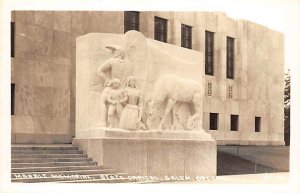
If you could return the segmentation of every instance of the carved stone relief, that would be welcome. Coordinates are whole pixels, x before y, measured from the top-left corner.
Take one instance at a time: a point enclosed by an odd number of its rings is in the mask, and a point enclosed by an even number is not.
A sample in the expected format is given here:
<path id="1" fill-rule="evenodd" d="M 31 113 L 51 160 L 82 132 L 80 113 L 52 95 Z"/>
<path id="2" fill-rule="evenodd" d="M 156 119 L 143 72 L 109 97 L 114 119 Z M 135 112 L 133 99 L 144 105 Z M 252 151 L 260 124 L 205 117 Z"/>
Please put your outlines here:
<path id="1" fill-rule="evenodd" d="M 129 31 L 121 38 L 113 38 L 113 42 L 105 40 L 106 34 L 102 34 L 101 46 L 95 45 L 98 53 L 93 54 L 89 59 L 91 61 L 89 65 L 91 76 L 89 76 L 89 89 L 91 102 L 89 111 L 92 112 L 91 124 L 97 127 L 118 128 L 131 131 L 142 130 L 193 130 L 202 131 L 202 115 L 204 88 L 200 71 L 189 69 L 196 69 L 198 63 L 193 61 L 202 61 L 198 54 L 199 53 L 187 52 L 185 56 L 190 60 L 183 60 L 172 53 L 181 53 L 180 50 L 171 45 L 170 51 L 166 51 L 163 46 L 169 46 L 161 43 L 146 39 L 141 33 L 133 31 Z"/>
<path id="2" fill-rule="evenodd" d="M 121 116 L 120 121 L 120 128 L 130 130 L 140 130 L 138 129 L 146 130 L 146 128 L 143 122 L 142 121 L 143 105 L 141 96 L 141 92 L 136 86 L 136 81 L 134 77 L 130 76 L 127 81 L 126 87 L 123 92 L 125 96 L 125 101 L 124 99 L 125 104 L 126 104 Z"/>
<path id="3" fill-rule="evenodd" d="M 148 116 L 149 115 L 150 122 L 154 120 L 154 117 L 160 117 L 161 119 L 157 129 L 161 130 L 166 130 L 164 129 L 173 130 L 183 129 L 188 130 L 202 130 L 202 116 L 203 96 L 204 92 L 203 88 L 200 83 L 196 81 L 179 77 L 175 75 L 165 75 L 158 79 L 155 84 L 154 89 L 152 100 L 151 99 Z M 171 114 L 171 126 L 166 126 L 166 121 L 168 118 L 169 114 Z M 159 112 L 160 106 L 166 102 L 166 106 L 163 111 L 160 111 Z M 180 105 L 186 105 L 189 104 L 190 108 L 182 106 L 182 110 Z M 194 115 L 190 117 L 190 111 L 194 111 Z M 163 114 L 158 113 L 163 112 Z"/>
<path id="4" fill-rule="evenodd" d="M 142 94 L 140 90 L 136 86 L 136 80 L 134 76 L 128 76 L 125 87 L 121 87 L 121 81 L 118 79 L 106 79 L 106 86 L 103 90 L 101 95 L 100 112 L 101 126 L 107 126 L 111 128 L 116 126 L 122 129 L 131 130 L 144 130 L 148 129 L 155 130 L 202 130 L 202 117 L 203 95 L 204 94 L 203 87 L 196 81 L 181 78 L 175 75 L 165 75 L 157 80 L 154 87 L 153 96 L 143 103 Z M 118 124 L 114 124 L 114 119 L 116 118 Z"/>
<path id="5" fill-rule="evenodd" d="M 123 109 L 123 103 L 124 103 L 126 99 L 121 89 L 120 88 L 120 80 L 118 79 L 112 79 L 111 82 L 111 86 L 112 88 L 108 91 L 107 98 L 108 108 L 107 117 L 107 121 L 109 125 L 110 128 L 112 128 L 114 123 L 114 117 L 116 114 L 116 116 L 119 122 Z"/>

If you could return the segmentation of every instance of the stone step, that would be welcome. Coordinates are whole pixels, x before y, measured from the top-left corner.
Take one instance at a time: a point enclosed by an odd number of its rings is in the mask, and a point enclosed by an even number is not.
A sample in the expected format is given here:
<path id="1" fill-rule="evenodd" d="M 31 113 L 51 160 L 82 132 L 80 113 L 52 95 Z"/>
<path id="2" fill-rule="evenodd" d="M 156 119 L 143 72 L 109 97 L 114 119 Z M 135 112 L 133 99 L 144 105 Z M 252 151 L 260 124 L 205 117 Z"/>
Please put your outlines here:
<path id="1" fill-rule="evenodd" d="M 101 174 L 109 174 L 116 173 L 117 171 L 113 169 L 105 168 L 105 169 L 87 170 L 79 170 L 63 171 L 59 171 L 41 172 L 31 172 L 15 173 L 11 173 L 11 178 L 18 178 L 18 176 L 21 177 L 25 178 L 31 176 L 35 175 L 36 176 L 41 176 L 41 177 L 45 175 L 46 176 L 50 176 L 51 174 L 56 175 L 84 175 Z"/>
<path id="2" fill-rule="evenodd" d="M 12 145 L 11 150 L 25 150 L 23 151 L 30 150 L 44 150 L 42 151 L 47 150 L 45 151 L 50 150 L 78 150 L 78 147 L 74 146 L 13 146 Z"/>
<path id="3" fill-rule="evenodd" d="M 13 154 L 11 155 L 12 159 L 16 159 L 29 158 L 87 158 L 87 155 L 85 154 L 26 154 L 20 153 L 22 154 Z"/>
<path id="4" fill-rule="evenodd" d="M 32 176 L 25 176 L 23 175 L 18 178 L 13 178 L 12 181 L 13 182 L 32 183 L 35 182 L 62 182 L 69 181 L 88 180 L 105 180 L 103 181 L 112 180 L 119 181 L 127 178 L 128 174 L 126 173 L 112 173 L 114 174 L 108 173 L 104 173 L 98 172 L 98 173 L 86 175 L 84 174 L 76 174 L 72 175 L 68 174 L 69 175 L 55 174 L 49 174 L 41 176 L 36 176 L 38 175 Z"/>
<path id="5" fill-rule="evenodd" d="M 78 158 L 29 158 L 15 159 L 11 159 L 11 163 L 36 163 L 53 162 L 79 162 L 88 161 L 92 161 L 92 158 L 80 157 Z"/>
<path id="6" fill-rule="evenodd" d="M 63 171 L 68 170 L 66 171 L 79 170 L 85 170 L 89 169 L 90 170 L 101 169 L 101 167 L 94 165 L 96 166 L 66 166 L 48 167 L 35 167 L 17 168 L 11 168 L 11 172 L 14 173 L 32 172 L 39 172 L 56 171 Z"/>
<path id="7" fill-rule="evenodd" d="M 80 154 L 84 153 L 82 151 L 74 150 L 13 150 L 12 149 L 11 154 Z"/>
<path id="8" fill-rule="evenodd" d="M 83 162 L 52 162 L 34 163 L 12 163 L 11 166 L 13 168 L 20 168 L 37 167 L 48 167 L 65 166 L 82 166 L 97 165 L 97 163 L 95 162 L 89 161 L 85 161 Z"/>
<path id="9" fill-rule="evenodd" d="M 52 144 L 11 144 L 11 147 L 33 147 L 31 146 L 38 147 L 77 147 L 72 144 L 67 143 L 69 144 L 61 143 L 63 144 L 54 144 L 50 143 Z"/>
<path id="10" fill-rule="evenodd" d="M 61 183 L 126 183 L 137 182 L 127 178 L 123 178 L 121 181 L 121 179 L 117 180 L 111 179 L 89 179 L 77 180 L 61 181 L 54 181 L 52 182 Z"/>
<path id="11" fill-rule="evenodd" d="M 113 169 L 104 169 L 95 162 L 81 151 L 79 151 L 77 147 L 70 144 L 25 144 L 13 144 L 11 150 L 11 182 L 30 183 L 35 183 L 39 182 L 43 183 L 52 182 L 79 183 L 113 183 L 136 182 L 127 178 L 128 174 L 118 172 Z"/>

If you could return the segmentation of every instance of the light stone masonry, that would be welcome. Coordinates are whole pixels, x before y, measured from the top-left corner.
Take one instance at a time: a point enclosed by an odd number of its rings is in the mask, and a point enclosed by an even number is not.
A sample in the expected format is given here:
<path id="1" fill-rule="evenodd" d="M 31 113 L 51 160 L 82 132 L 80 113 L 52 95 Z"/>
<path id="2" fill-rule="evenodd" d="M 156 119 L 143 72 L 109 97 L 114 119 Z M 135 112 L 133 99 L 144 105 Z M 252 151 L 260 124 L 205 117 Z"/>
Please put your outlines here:
<path id="1" fill-rule="evenodd" d="M 168 20 L 168 43 L 179 46 L 181 45 L 181 24 L 192 25 L 192 50 L 203 54 L 198 76 L 204 76 L 205 30 L 214 32 L 214 76 L 205 75 L 204 80 L 205 96 L 203 108 L 203 128 L 215 138 L 218 144 L 249 144 L 280 145 L 284 144 L 283 133 L 283 97 L 284 35 L 259 24 L 244 20 L 234 20 L 219 12 L 140 12 L 140 30 L 146 38 L 154 39 L 154 15 Z M 12 77 L 12 83 L 15 83 L 15 113 L 12 117 L 12 143 L 33 143 L 58 142 L 69 143 L 75 135 L 75 127 L 81 127 L 81 123 L 75 123 L 77 114 L 75 103 L 77 97 L 76 90 L 81 88 L 76 85 L 76 51 L 76 38 L 89 33 L 105 33 L 124 34 L 124 12 L 118 11 L 12 11 L 12 20 L 15 24 L 15 56 L 11 59 Z M 226 36 L 234 37 L 234 64 L 234 80 L 226 79 Z M 150 73 L 155 73 L 157 68 L 166 73 L 170 67 L 158 66 L 149 69 L 149 74 L 145 73 L 136 76 L 140 88 L 152 88 L 152 83 L 156 78 Z M 209 116 L 211 112 L 219 114 L 219 129 L 215 131 L 209 131 Z M 230 131 L 230 114 L 239 115 L 238 131 Z M 254 132 L 255 122 L 255 116 L 261 117 L 261 132 Z M 146 68 L 148 64 L 142 59 L 135 59 L 141 69 Z M 187 78 L 193 78 L 183 67 L 177 69 Z M 95 121 L 95 116 L 79 115 L 87 118 L 86 124 Z M 207 96 L 208 82 L 212 83 L 212 96 Z M 169 46 L 167 51 L 171 52 L 175 56 L 181 55 Z M 232 86 L 232 98 L 228 98 L 229 86 Z M 95 62 L 106 59 L 98 56 L 92 60 Z M 161 62 L 165 63 L 170 58 L 163 58 Z M 152 57 L 153 63 L 158 62 L 156 58 Z M 153 46 L 162 49 L 161 44 Z M 80 69 L 80 73 L 85 73 L 85 69 Z M 148 81 L 140 81 L 146 76 Z M 97 92 L 92 98 L 97 98 Z M 188 57 L 182 54 L 183 58 Z M 43 121 L 48 121 L 46 125 Z"/>

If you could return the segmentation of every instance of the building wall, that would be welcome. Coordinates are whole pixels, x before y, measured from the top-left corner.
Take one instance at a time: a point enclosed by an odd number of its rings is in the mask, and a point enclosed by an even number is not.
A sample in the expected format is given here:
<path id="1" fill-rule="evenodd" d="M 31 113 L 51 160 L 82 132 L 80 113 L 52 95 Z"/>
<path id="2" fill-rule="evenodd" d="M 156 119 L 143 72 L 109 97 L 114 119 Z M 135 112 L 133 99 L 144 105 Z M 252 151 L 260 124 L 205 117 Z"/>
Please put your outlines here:
<path id="1" fill-rule="evenodd" d="M 206 87 L 206 95 L 204 103 L 204 129 L 209 129 L 209 113 L 219 113 L 218 131 L 208 131 L 217 139 L 219 144 L 283 144 L 283 38 L 283 34 L 269 29 L 263 26 L 244 20 L 234 20 L 227 17 L 224 13 L 212 12 L 140 12 L 140 31 L 148 38 L 154 38 L 154 15 L 168 20 L 168 27 L 167 42 L 176 45 L 181 46 L 181 23 L 192 26 L 192 49 L 205 53 L 205 29 L 214 33 L 214 76 L 205 75 Z M 75 132 L 75 76 L 76 72 L 75 65 L 75 45 L 76 37 L 92 32 L 111 33 L 124 33 L 124 12 L 62 12 L 52 11 L 48 12 L 22 11 L 12 12 L 12 19 L 15 23 L 16 31 L 15 56 L 12 60 L 12 80 L 16 85 L 16 110 L 13 119 L 12 138 L 14 142 L 49 142 L 53 143 L 60 142 L 70 142 Z M 233 80 L 226 78 L 226 35 L 235 38 L 235 72 Z M 239 131 L 230 131 L 230 114 L 239 115 Z M 256 115 L 262 118 L 261 132 L 254 132 L 254 121 Z M 208 96 L 207 87 L 208 83 L 212 83 L 212 96 Z M 229 85 L 233 87 L 233 97 L 229 99 L 228 94 Z M 203 69 L 205 62 L 203 57 Z"/>
<path id="2" fill-rule="evenodd" d="M 76 56 L 76 37 L 92 32 L 117 33 L 123 33 L 123 12 L 71 12 L 49 11 L 14 11 L 12 14 L 12 21 L 15 22 L 15 54 L 12 60 L 12 83 L 15 83 L 15 115 L 12 116 L 12 143 L 69 143 L 75 134 L 75 78 L 76 70 L 75 66 Z M 106 22 L 106 20 L 113 21 L 115 22 Z"/>

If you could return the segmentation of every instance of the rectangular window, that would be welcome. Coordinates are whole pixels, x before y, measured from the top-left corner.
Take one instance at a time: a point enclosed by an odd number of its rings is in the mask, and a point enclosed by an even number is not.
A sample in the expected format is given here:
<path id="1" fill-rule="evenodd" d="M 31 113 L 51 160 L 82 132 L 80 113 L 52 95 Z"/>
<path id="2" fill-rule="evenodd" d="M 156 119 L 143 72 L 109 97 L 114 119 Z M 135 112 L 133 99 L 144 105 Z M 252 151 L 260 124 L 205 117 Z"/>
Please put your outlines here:
<path id="1" fill-rule="evenodd" d="M 125 33 L 130 30 L 134 30 L 139 31 L 139 12 L 135 11 L 125 11 L 124 14 L 124 33 Z"/>
<path id="2" fill-rule="evenodd" d="M 214 34 L 213 32 L 205 31 L 205 74 L 208 75 L 214 75 L 214 58 L 213 60 L 214 54 Z"/>
<path id="3" fill-rule="evenodd" d="M 227 38 L 227 78 L 230 79 L 234 79 L 234 38 L 228 37 Z"/>
<path id="4" fill-rule="evenodd" d="M 187 25 L 182 24 L 181 27 L 181 45 L 182 47 L 191 49 L 192 47 L 192 27 Z"/>
<path id="5" fill-rule="evenodd" d="M 11 57 L 14 57 L 15 47 L 15 23 L 13 22 L 11 22 Z"/>
<path id="6" fill-rule="evenodd" d="M 255 132 L 260 132 L 261 128 L 261 117 L 255 117 Z"/>
<path id="7" fill-rule="evenodd" d="M 238 122 L 239 116 L 237 115 L 231 115 L 231 131 L 238 131 Z"/>
<path id="8" fill-rule="evenodd" d="M 210 121 L 209 125 L 210 123 L 210 128 L 208 129 L 213 130 L 217 130 L 218 128 L 218 113 L 210 113 Z"/>
<path id="9" fill-rule="evenodd" d="M 14 115 L 15 103 L 15 85 L 13 82 L 11 85 L 11 115 Z"/>
<path id="10" fill-rule="evenodd" d="M 167 42 L 167 20 L 159 17 L 155 17 L 155 40 L 158 40 L 163 42 Z"/>

